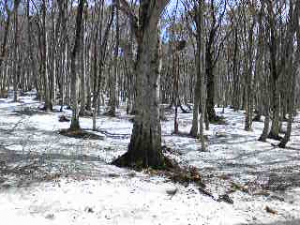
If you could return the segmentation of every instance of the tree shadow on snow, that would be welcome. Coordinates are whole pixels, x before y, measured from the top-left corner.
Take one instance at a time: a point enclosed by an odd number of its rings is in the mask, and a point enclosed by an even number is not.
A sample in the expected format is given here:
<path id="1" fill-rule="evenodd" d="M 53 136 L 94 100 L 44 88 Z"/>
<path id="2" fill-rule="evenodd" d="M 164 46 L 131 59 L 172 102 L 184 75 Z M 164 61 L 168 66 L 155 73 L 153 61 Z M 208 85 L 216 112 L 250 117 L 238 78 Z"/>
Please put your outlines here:
<path id="1" fill-rule="evenodd" d="M 239 224 L 242 225 L 298 225 L 300 224 L 300 220 L 298 219 L 294 220 L 286 221 L 284 221 L 269 223 L 267 224 L 263 223 L 263 224 L 261 223 L 257 224 L 259 223 L 248 224 L 250 223 L 244 224 Z"/>
<path id="2" fill-rule="evenodd" d="M 1 145 L 0 158 L 0 189 L 12 187 L 26 187 L 38 182 L 49 181 L 58 177 L 66 177 L 70 176 L 79 177 L 86 177 L 90 178 L 99 176 L 101 178 L 101 173 L 95 174 L 98 172 L 92 169 L 97 166 L 106 164 L 104 160 L 96 156 L 92 156 L 83 154 L 72 154 L 70 155 L 66 154 L 46 152 L 47 153 L 38 153 L 17 151 L 6 149 Z"/>
<path id="3" fill-rule="evenodd" d="M 211 145 L 220 144 L 243 144 L 256 141 L 256 137 L 255 136 L 247 135 L 234 134 L 226 133 L 217 133 L 211 138 L 210 138 L 209 142 Z"/>

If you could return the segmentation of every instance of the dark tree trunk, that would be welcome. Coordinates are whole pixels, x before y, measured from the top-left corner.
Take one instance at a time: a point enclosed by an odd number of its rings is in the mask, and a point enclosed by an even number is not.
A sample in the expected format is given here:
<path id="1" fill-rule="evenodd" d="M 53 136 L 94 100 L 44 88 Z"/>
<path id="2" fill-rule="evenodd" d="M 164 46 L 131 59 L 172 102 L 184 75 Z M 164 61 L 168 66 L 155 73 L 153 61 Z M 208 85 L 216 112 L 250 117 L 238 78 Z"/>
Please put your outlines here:
<path id="1" fill-rule="evenodd" d="M 280 126 L 279 116 L 280 108 L 280 103 L 279 86 L 278 88 L 279 82 L 279 75 L 277 63 L 277 45 L 278 43 L 275 25 L 275 21 L 273 9 L 273 4 L 270 2 L 268 2 L 269 18 L 269 25 L 270 41 L 269 45 L 270 55 L 270 64 L 272 91 L 272 110 L 273 114 L 271 130 L 268 136 L 268 137 L 274 139 L 279 140 L 282 138 L 279 136 Z"/>
<path id="2" fill-rule="evenodd" d="M 4 34 L 3 41 L 1 46 L 0 59 L 0 74 L 2 71 L 2 65 L 4 58 L 6 54 L 6 48 L 8 37 L 10 25 L 11 12 L 9 11 L 7 3 L 8 0 L 5 0 L 4 6 L 6 10 L 7 16 L 5 23 L 4 30 Z M 0 95 L 2 94 L 1 92 Z"/>
<path id="3" fill-rule="evenodd" d="M 76 130 L 80 129 L 79 120 L 78 104 L 77 99 L 76 83 L 77 79 L 76 68 L 76 56 L 79 50 L 80 46 L 80 40 L 82 25 L 82 19 L 83 11 L 85 0 L 80 0 L 77 10 L 76 22 L 75 41 L 73 49 L 71 55 L 71 74 L 72 82 L 71 87 L 72 107 L 72 117 L 71 121 L 70 130 Z"/>
<path id="4" fill-rule="evenodd" d="M 239 89 L 240 83 L 239 71 L 238 54 L 238 29 L 236 26 L 234 32 L 235 33 L 234 46 L 233 66 L 233 93 L 234 91 L 233 98 L 233 107 L 235 111 L 238 111 L 240 108 L 240 87 Z"/>
<path id="5" fill-rule="evenodd" d="M 215 86 L 213 69 L 212 62 L 212 55 L 209 53 L 207 53 L 206 56 L 206 68 L 207 86 L 207 111 L 208 119 L 210 122 L 214 122 L 216 119 L 216 113 L 214 107 L 215 104 L 214 101 Z M 206 51 L 208 51 L 207 49 Z"/>
<path id="6" fill-rule="evenodd" d="M 114 48 L 113 71 L 109 79 L 110 79 L 110 95 L 109 106 L 110 108 L 108 112 L 108 115 L 115 117 L 116 115 L 117 102 L 118 94 L 117 85 L 118 65 L 119 45 L 119 0 L 113 0 L 114 7 L 115 13 L 116 24 L 114 25 L 116 26 L 115 31 L 115 44 Z"/>
<path id="7" fill-rule="evenodd" d="M 13 63 L 13 80 L 14 98 L 14 102 L 17 102 L 18 100 L 18 67 L 19 63 L 18 56 L 18 18 L 18 8 L 20 1 L 21 0 L 14 0 L 14 40 Z"/>

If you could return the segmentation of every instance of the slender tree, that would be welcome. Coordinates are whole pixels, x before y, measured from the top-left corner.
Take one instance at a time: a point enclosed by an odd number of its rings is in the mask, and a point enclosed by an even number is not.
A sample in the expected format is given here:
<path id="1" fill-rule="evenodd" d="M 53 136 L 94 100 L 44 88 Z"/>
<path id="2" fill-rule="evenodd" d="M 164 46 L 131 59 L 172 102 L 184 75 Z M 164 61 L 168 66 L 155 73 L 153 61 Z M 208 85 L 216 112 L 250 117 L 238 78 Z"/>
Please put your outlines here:
<path id="1" fill-rule="evenodd" d="M 13 79 L 14 97 L 14 102 L 17 102 L 18 100 L 18 63 L 19 65 L 18 56 L 18 29 L 19 31 L 18 22 L 18 11 L 20 0 L 14 0 L 14 45 L 13 58 Z"/>
<path id="2" fill-rule="evenodd" d="M 286 69 L 289 76 L 290 77 L 289 82 L 289 87 L 292 87 L 289 89 L 288 102 L 288 111 L 289 117 L 288 119 L 287 130 L 284 137 L 279 144 L 279 147 L 284 148 L 286 147 L 286 145 L 290 139 L 292 128 L 293 117 L 295 109 L 294 105 L 295 105 L 296 80 L 297 75 L 299 74 L 300 54 L 300 27 L 299 23 L 300 15 L 300 1 L 295 1 L 297 2 L 293 4 L 292 0 L 290 3 L 290 21 L 291 27 L 290 32 L 292 33 L 291 36 L 295 36 L 292 34 L 296 33 L 297 45 L 296 52 L 293 60 L 293 56 L 295 54 L 288 54 L 286 55 L 287 59 L 287 64 L 288 64 Z M 293 49 L 293 43 L 289 43 L 291 44 L 291 49 Z"/>
<path id="3" fill-rule="evenodd" d="M 7 15 L 5 23 L 4 31 L 4 35 L 3 40 L 1 44 L 0 61 L 0 72 L 2 69 L 2 65 L 4 58 L 6 54 L 7 46 L 8 37 L 9 33 L 10 23 L 11 13 L 8 6 L 8 0 L 5 0 L 4 5 L 5 11 Z"/>
<path id="4" fill-rule="evenodd" d="M 193 18 L 196 25 L 196 37 L 197 45 L 195 57 L 196 69 L 196 80 L 194 92 L 194 99 L 193 116 L 192 125 L 190 133 L 193 137 L 197 137 L 199 130 L 199 124 L 200 126 L 200 136 L 203 150 L 205 150 L 205 146 L 203 132 L 203 126 L 205 111 L 206 113 L 205 106 L 206 100 L 205 96 L 206 96 L 204 80 L 205 74 L 205 55 L 204 32 L 204 21 L 203 17 L 204 9 L 203 10 L 204 5 L 202 0 L 197 3 L 194 0 L 194 10 L 195 14 Z M 201 109 L 200 121 L 198 123 L 199 109 Z"/>
<path id="5" fill-rule="evenodd" d="M 113 62 L 114 66 L 113 71 L 110 78 L 110 99 L 109 106 L 110 108 L 108 113 L 110 116 L 114 116 L 116 115 L 116 111 L 118 94 L 117 80 L 118 70 L 118 63 L 119 47 L 120 43 L 119 38 L 120 34 L 119 29 L 119 0 L 114 0 L 113 3 L 114 3 L 115 17 L 115 38 L 114 57 Z"/>

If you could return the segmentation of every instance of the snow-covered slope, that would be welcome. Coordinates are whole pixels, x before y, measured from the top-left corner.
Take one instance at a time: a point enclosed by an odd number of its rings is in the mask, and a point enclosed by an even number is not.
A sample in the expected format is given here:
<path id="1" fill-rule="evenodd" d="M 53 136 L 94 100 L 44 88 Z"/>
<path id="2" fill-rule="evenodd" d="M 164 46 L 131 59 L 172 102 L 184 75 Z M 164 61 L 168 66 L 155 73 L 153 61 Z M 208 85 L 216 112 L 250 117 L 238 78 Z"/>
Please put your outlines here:
<path id="1" fill-rule="evenodd" d="M 275 146 L 276 142 L 271 141 L 263 143 L 257 141 L 263 126 L 263 122 L 254 122 L 252 132 L 243 131 L 244 112 L 234 112 L 230 109 L 225 109 L 226 125 L 211 125 L 210 130 L 205 132 L 208 137 L 208 152 L 202 152 L 200 142 L 191 138 L 172 135 L 173 122 L 171 114 L 167 114 L 168 121 L 162 122 L 163 144 L 171 148 L 173 152 L 168 154 L 183 164 L 198 167 L 207 185 L 207 189 L 216 197 L 229 192 L 234 184 L 247 189 L 248 193 L 238 190 L 229 194 L 234 204 L 219 202 L 210 197 L 202 195 L 193 184 L 185 187 L 161 177 L 119 168 L 109 165 L 112 160 L 126 151 L 133 125 L 121 109 L 119 118 L 112 118 L 101 116 L 97 120 L 98 135 L 105 136 L 104 140 L 87 140 L 71 138 L 59 135 L 58 131 L 69 127 L 69 123 L 61 123 L 57 120 L 61 114 L 70 116 L 70 111 L 45 113 L 37 109 L 41 103 L 32 100 L 35 93 L 20 97 L 21 103 L 12 103 L 12 99 L 0 99 L 0 206 L 1 224 L 122 224 L 160 224 L 164 225 L 191 224 L 195 225 L 202 224 L 223 225 L 228 224 L 260 224 L 265 223 L 284 224 L 279 221 L 292 221 L 299 225 L 300 210 L 300 117 L 296 117 L 291 141 L 286 149 L 281 149 Z M 192 113 L 179 115 L 179 128 L 181 132 L 188 132 L 191 126 Z M 83 129 L 91 130 L 92 126 L 92 118 L 81 118 L 80 123 Z M 267 212 L 266 208 L 274 210 L 275 214 Z M 176 191 L 175 195 L 167 194 L 172 190 Z M 219 115 L 222 109 L 217 109 Z"/>

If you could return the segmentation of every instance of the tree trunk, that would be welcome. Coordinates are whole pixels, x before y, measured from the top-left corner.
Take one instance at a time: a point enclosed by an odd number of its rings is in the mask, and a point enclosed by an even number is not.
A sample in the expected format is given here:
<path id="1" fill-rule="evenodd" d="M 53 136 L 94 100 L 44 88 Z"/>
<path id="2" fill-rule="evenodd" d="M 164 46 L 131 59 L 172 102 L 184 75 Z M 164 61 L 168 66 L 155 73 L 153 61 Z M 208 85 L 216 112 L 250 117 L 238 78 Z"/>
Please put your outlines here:
<path id="1" fill-rule="evenodd" d="M 206 96 L 206 92 L 205 73 L 205 69 L 206 67 L 204 63 L 206 62 L 205 56 L 205 52 L 204 37 L 203 38 L 204 30 L 204 12 L 203 8 L 204 6 L 204 2 L 200 1 L 199 1 L 197 18 L 198 24 L 197 22 L 198 27 L 197 28 L 198 32 L 197 39 L 197 49 L 199 57 L 199 59 L 198 63 L 200 64 L 199 67 L 201 91 L 201 99 L 200 103 L 201 111 L 200 122 L 199 120 L 200 126 L 200 137 L 202 149 L 202 151 L 206 151 L 206 148 L 204 134 L 204 127 L 203 123 L 205 118 L 208 119 L 207 117 L 206 110 L 206 103 L 207 101 Z"/>
<path id="2" fill-rule="evenodd" d="M 14 3 L 14 40 L 13 63 L 13 80 L 14 98 L 14 102 L 17 102 L 18 100 L 18 62 L 19 64 L 18 55 L 18 8 L 20 1 L 21 0 L 15 0 Z"/>
<path id="3" fill-rule="evenodd" d="M 203 34 L 204 30 L 203 29 L 203 5 L 202 1 L 199 1 L 199 5 L 195 5 L 196 9 L 196 14 L 194 18 L 197 25 L 197 41 L 196 60 L 195 58 L 196 66 L 196 72 L 197 74 L 194 95 L 194 103 L 193 114 L 192 127 L 190 132 L 190 136 L 197 137 L 198 133 L 198 122 L 200 127 L 200 136 L 203 150 L 205 150 L 205 146 L 203 132 L 203 124 L 205 112 L 205 103 L 206 99 L 204 95 L 205 95 L 204 81 L 205 73 L 205 68 L 204 64 L 205 60 L 205 52 L 204 47 L 205 49 Z M 199 123 L 198 120 L 199 109 L 201 109 L 201 115 Z"/>
<path id="4" fill-rule="evenodd" d="M 265 119 L 264 121 L 264 125 L 262 133 L 259 139 L 259 141 L 265 142 L 268 136 L 269 131 L 270 113 L 269 115 L 270 103 L 269 83 L 268 74 L 265 79 L 266 80 L 261 80 L 261 85 L 263 89 L 262 92 L 262 100 L 264 112 Z M 266 59 L 264 59 L 264 64 L 266 64 Z M 265 66 L 264 67 L 265 69 Z"/>
<path id="5" fill-rule="evenodd" d="M 119 0 L 115 0 L 113 1 L 116 18 L 116 22 L 115 39 L 114 56 L 113 63 L 114 67 L 110 77 L 110 97 L 109 106 L 110 108 L 108 114 L 113 117 L 116 116 L 116 111 L 118 94 L 117 81 L 118 69 L 118 65 L 119 45 Z"/>
<path id="6" fill-rule="evenodd" d="M 0 74 L 2 71 L 2 66 L 4 58 L 6 54 L 6 48 L 8 37 L 10 25 L 11 15 L 11 13 L 8 7 L 7 2 L 9 0 L 5 0 L 4 6 L 6 11 L 7 15 L 4 28 L 4 34 L 3 41 L 1 46 L 0 59 Z M 2 82 L 0 93 L 0 97 L 5 97 L 4 88 L 5 90 L 5 76 L 4 76 L 1 82 Z"/>
<path id="7" fill-rule="evenodd" d="M 128 96 L 127 102 L 127 106 L 126 110 L 127 114 L 131 114 L 132 110 L 133 110 L 134 100 L 134 89 L 135 85 L 134 84 L 135 80 L 134 67 L 134 61 L 133 57 L 132 46 L 133 38 L 130 38 L 129 43 L 125 43 L 124 47 L 123 47 L 125 62 L 126 65 L 125 68 L 127 78 L 128 86 L 128 91 L 127 98 Z"/>
<path id="8" fill-rule="evenodd" d="M 120 166 L 141 167 L 164 167 L 164 158 L 161 147 L 161 129 L 159 111 L 159 93 L 160 89 L 159 84 L 161 65 L 159 60 L 160 56 L 158 52 L 159 44 L 159 36 L 157 30 L 157 26 L 160 16 L 168 1 L 164 0 L 160 1 L 149 0 L 147 1 L 141 1 L 141 10 L 139 18 L 140 28 L 137 28 L 136 24 L 134 24 L 136 28 L 135 32 L 138 43 L 138 47 L 136 67 L 137 79 L 137 94 L 136 103 L 139 110 L 135 117 L 134 122 L 133 129 L 129 146 L 127 154 L 126 153 L 115 161 L 113 163 Z M 129 4 L 124 0 L 122 0 L 122 4 L 129 10 Z"/>
<path id="9" fill-rule="evenodd" d="M 85 24 L 83 20 L 82 24 L 81 39 L 81 46 L 82 46 L 80 54 L 81 61 L 80 64 L 81 68 L 80 83 L 80 115 L 85 115 L 86 103 L 86 78 L 85 55 Z"/>
<path id="10" fill-rule="evenodd" d="M 296 80 L 299 69 L 300 57 L 300 26 L 298 20 L 300 14 L 299 9 L 300 5 L 299 1 L 295 4 L 295 8 L 294 13 L 296 15 L 292 22 L 293 29 L 295 29 L 297 38 L 297 47 L 295 57 L 295 62 L 293 59 L 293 54 L 289 54 L 288 57 L 288 64 L 287 73 L 292 78 L 288 80 L 290 81 L 289 85 L 291 88 L 289 91 L 288 101 L 287 106 L 288 104 L 288 109 L 289 117 L 287 126 L 287 130 L 284 137 L 279 144 L 279 147 L 284 148 L 290 139 L 291 134 L 292 130 L 292 126 L 294 110 L 295 100 L 296 84 Z M 293 47 L 290 48 L 293 49 Z M 292 46 L 292 41 L 291 44 Z"/>
<path id="11" fill-rule="evenodd" d="M 215 85 L 214 78 L 215 80 L 214 75 L 212 61 L 212 56 L 211 52 L 207 52 L 206 55 L 206 68 L 207 86 L 207 108 L 208 120 L 211 122 L 217 121 L 216 114 L 214 107 L 215 104 L 214 101 Z M 206 51 L 208 51 L 207 49 Z"/>
<path id="12" fill-rule="evenodd" d="M 297 62 L 295 62 L 294 61 L 294 66 L 289 63 L 291 67 L 286 69 L 290 71 L 289 73 L 292 77 L 290 80 L 290 85 L 291 89 L 289 92 L 289 102 L 287 103 L 289 108 L 288 112 L 289 114 L 288 122 L 287 126 L 287 130 L 284 137 L 281 141 L 278 146 L 281 148 L 285 148 L 287 143 L 289 142 L 292 130 L 292 126 L 294 109 L 295 99 L 296 79 L 297 74 L 298 66 L 295 66 L 295 65 L 299 65 L 300 51 L 300 44 L 298 43 L 297 43 L 298 47 L 297 53 L 295 58 Z M 300 35 L 299 33 L 299 37 L 297 42 L 299 41 L 300 41 Z M 291 59 L 290 59 L 291 61 L 293 60 Z M 291 68 L 292 66 L 293 70 Z"/>
<path id="13" fill-rule="evenodd" d="M 198 133 L 198 123 L 199 109 L 201 97 L 201 79 L 200 64 L 200 60 L 197 51 L 195 62 L 196 60 L 196 71 L 197 75 L 196 80 L 194 92 L 194 100 L 193 115 L 192 126 L 190 131 L 190 135 L 193 137 L 197 137 Z"/>
<path id="14" fill-rule="evenodd" d="M 76 22 L 75 41 L 71 56 L 71 75 L 72 81 L 71 86 L 72 116 L 70 128 L 70 130 L 76 130 L 80 129 L 79 120 L 78 104 L 77 97 L 77 92 L 76 88 L 77 84 L 76 63 L 76 56 L 78 51 L 80 47 L 80 40 L 82 25 L 82 17 L 85 0 L 80 0 L 77 10 Z"/>
<path id="15" fill-rule="evenodd" d="M 272 91 L 272 108 L 273 114 L 271 130 L 268 136 L 268 137 L 274 139 L 279 140 L 282 138 L 279 136 L 280 126 L 279 115 L 280 109 L 280 105 L 279 84 L 279 79 L 280 75 L 278 70 L 277 61 L 277 52 L 278 48 L 277 43 L 278 43 L 277 39 L 278 39 L 275 26 L 275 21 L 273 9 L 273 4 L 272 2 L 268 2 L 269 20 L 269 29 L 270 41 L 269 45 L 270 55 L 270 64 Z"/>
<path id="16" fill-rule="evenodd" d="M 234 47 L 233 66 L 233 93 L 234 91 L 233 98 L 233 107 L 235 111 L 238 111 L 240 108 L 240 81 L 239 72 L 238 53 L 238 32 L 238 28 L 237 26 L 234 30 L 235 36 L 234 43 Z"/>
<path id="17" fill-rule="evenodd" d="M 272 106 L 273 116 L 271 130 L 268 136 L 269 138 L 279 140 L 282 138 L 279 136 L 280 126 L 279 116 L 280 108 L 280 102 L 279 87 L 278 81 L 276 78 L 275 80 L 273 76 L 271 77 L 272 87 L 272 93 L 273 97 Z"/>
<path id="18" fill-rule="evenodd" d="M 255 16 L 256 15 L 252 15 L 252 23 L 250 26 L 248 33 L 248 43 L 248 48 L 247 57 L 243 60 L 249 61 L 245 63 L 247 68 L 246 81 L 246 108 L 245 127 L 245 131 L 249 131 L 252 130 L 253 104 L 253 84 L 254 82 L 252 73 L 253 71 L 253 42 L 254 28 L 256 23 Z M 258 63 L 257 60 L 256 63 Z"/>
<path id="19" fill-rule="evenodd" d="M 180 104 L 179 101 L 179 79 L 180 81 L 179 75 L 180 77 L 179 70 L 179 51 L 176 51 L 176 49 L 174 49 L 173 56 L 173 71 L 174 81 L 173 85 L 174 103 L 175 108 L 174 121 L 174 134 L 178 134 L 179 133 L 178 114 L 178 105 Z"/>

